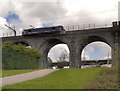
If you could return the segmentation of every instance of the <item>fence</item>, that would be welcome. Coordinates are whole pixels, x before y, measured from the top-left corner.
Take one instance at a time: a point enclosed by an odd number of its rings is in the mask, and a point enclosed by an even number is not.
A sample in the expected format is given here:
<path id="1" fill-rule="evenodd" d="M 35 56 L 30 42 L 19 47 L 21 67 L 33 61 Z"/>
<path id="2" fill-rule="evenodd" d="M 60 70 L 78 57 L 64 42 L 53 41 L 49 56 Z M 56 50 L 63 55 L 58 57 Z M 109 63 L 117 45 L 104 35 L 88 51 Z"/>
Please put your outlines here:
<path id="1" fill-rule="evenodd" d="M 39 69 L 44 69 L 49 68 L 49 70 L 52 66 L 52 61 L 47 60 L 43 60 L 39 59 Z"/>

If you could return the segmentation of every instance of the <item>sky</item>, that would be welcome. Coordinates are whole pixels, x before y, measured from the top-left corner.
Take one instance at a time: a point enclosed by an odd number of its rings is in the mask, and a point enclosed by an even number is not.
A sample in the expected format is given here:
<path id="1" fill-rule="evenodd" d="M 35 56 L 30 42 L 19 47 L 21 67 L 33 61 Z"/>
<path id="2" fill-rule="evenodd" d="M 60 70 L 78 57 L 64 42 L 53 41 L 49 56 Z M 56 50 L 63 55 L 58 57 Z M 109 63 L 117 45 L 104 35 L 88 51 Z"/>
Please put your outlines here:
<path id="1" fill-rule="evenodd" d="M 63 52 L 67 54 L 69 58 L 69 56 L 69 52 L 70 54 L 68 46 L 65 44 L 59 44 L 51 48 L 48 54 L 48 58 L 49 56 L 53 62 L 61 61 L 60 58 L 62 52 L 63 54 Z M 69 59 L 68 57 L 67 59 L 64 60 L 69 61 Z"/>
<path id="2" fill-rule="evenodd" d="M 119 0 L 118 7 L 118 19 L 120 22 L 120 2 Z"/>
<path id="3" fill-rule="evenodd" d="M 105 26 L 106 23 L 108 25 L 106 26 L 111 26 L 112 22 L 118 20 L 118 1 L 120 0 L 0 0 L 0 36 L 9 36 L 13 35 L 13 31 L 4 26 L 6 24 L 16 29 L 17 33 L 17 35 L 20 35 L 23 30 L 23 29 L 30 28 L 30 24 L 31 25 L 37 28 L 38 27 L 50 26 L 59 25 L 63 25 L 68 32 L 68 25 L 69 27 L 69 31 L 72 30 L 73 24 L 76 30 L 77 29 L 79 24 L 79 29 L 83 29 L 83 25 L 85 25 L 86 29 L 90 23 L 92 28 L 95 23 L 96 28 L 97 27 L 101 27 Z M 97 47 L 93 45 L 99 45 L 98 43 L 94 43 L 96 44 L 92 45 L 84 50 L 85 52 L 94 49 L 94 55 L 99 55 L 101 56 L 103 52 L 102 53 L 98 52 L 99 50 L 104 51 L 104 50 L 100 48 L 102 46 Z M 91 58 L 91 56 L 86 54 L 86 58 Z M 101 44 L 105 47 L 107 46 L 103 43 Z M 110 50 L 110 49 L 108 46 L 107 48 Z M 63 48 L 67 48 L 65 47 L 63 46 Z"/>
<path id="4" fill-rule="evenodd" d="M 99 60 L 111 58 L 111 47 L 107 44 L 106 43 L 97 41 L 98 42 L 93 42 L 89 44 L 82 50 L 81 59 L 82 61 L 87 60 Z M 49 56 L 53 62 L 57 62 L 58 59 L 59 61 L 60 54 L 66 50 L 68 54 L 68 56 L 70 52 L 68 46 L 65 44 L 59 44 L 51 48 L 48 54 L 48 58 Z M 69 59 L 66 59 L 66 61 L 69 61 Z"/>
<path id="5" fill-rule="evenodd" d="M 82 52 L 82 60 L 100 60 L 104 59 L 111 58 L 111 47 L 107 44 L 103 42 L 100 42 L 96 41 L 98 42 L 93 42 L 87 45 Z M 85 55 L 85 59 L 84 57 Z"/>

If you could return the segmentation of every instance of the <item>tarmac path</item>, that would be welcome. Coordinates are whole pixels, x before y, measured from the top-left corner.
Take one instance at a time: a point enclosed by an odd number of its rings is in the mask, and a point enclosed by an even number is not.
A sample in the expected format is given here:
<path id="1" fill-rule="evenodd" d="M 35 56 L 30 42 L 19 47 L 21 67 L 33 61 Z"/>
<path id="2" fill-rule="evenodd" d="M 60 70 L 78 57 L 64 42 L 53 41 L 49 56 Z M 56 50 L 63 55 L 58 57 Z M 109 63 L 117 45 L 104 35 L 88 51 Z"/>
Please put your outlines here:
<path id="1" fill-rule="evenodd" d="M 36 78 L 42 77 L 51 73 L 59 69 L 45 69 L 43 70 L 39 70 L 27 73 L 21 74 L 10 76 L 0 78 L 0 82 L 2 82 L 2 84 L 0 84 L 0 87 L 3 86 L 12 84 L 24 81 L 30 80 Z"/>

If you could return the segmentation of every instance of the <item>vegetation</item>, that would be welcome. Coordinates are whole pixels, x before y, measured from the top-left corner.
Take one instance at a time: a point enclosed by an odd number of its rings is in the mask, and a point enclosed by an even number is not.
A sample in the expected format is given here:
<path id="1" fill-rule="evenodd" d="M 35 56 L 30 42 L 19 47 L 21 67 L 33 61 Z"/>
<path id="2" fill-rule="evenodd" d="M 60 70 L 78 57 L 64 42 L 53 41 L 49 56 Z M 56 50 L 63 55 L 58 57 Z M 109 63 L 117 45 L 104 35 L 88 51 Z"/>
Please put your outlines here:
<path id="1" fill-rule="evenodd" d="M 24 54 L 37 58 L 40 58 L 42 56 L 38 50 L 33 47 L 29 48 L 28 49 L 25 45 L 19 44 L 13 44 L 12 46 L 12 43 L 8 41 L 2 45 L 3 50 L 4 49 L 7 49 L 12 51 Z"/>
<path id="2" fill-rule="evenodd" d="M 31 69 L 38 69 L 39 67 L 39 59 L 37 58 L 32 57 L 27 55 L 16 52 L 9 50 L 5 49 L 4 48 L 3 52 L 2 56 L 3 54 L 2 59 L 2 68 L 5 70 L 16 70 Z"/>
<path id="3" fill-rule="evenodd" d="M 101 70 L 100 75 L 101 76 L 96 77 L 93 81 L 86 84 L 85 84 L 84 88 L 87 89 L 120 89 L 119 83 L 120 81 L 120 79 L 118 79 L 118 63 L 115 63 L 114 66 L 108 69 Z"/>
<path id="4" fill-rule="evenodd" d="M 96 76 L 100 75 L 99 73 L 101 69 L 104 69 L 102 68 L 88 68 L 86 69 L 62 69 L 52 73 L 46 76 L 40 78 L 32 79 L 34 80 L 25 81 L 23 82 L 10 85 L 4 86 L 3 89 L 79 89 L 83 88 L 83 87 L 87 81 L 88 82 L 89 82 L 93 80 Z"/>
<path id="5" fill-rule="evenodd" d="M 112 67 L 108 69 L 103 70 L 100 72 L 101 76 L 100 76 L 95 79 L 93 80 L 95 81 L 90 82 L 83 87 L 86 89 L 119 89 L 120 91 L 120 83 L 119 85 L 120 81 L 120 80 L 118 76 L 120 72 L 119 71 L 119 65 L 118 67 L 120 59 L 120 58 L 119 54 L 120 56 L 119 52 L 118 48 L 119 49 L 116 45 L 116 50 L 114 59 L 113 63 L 114 61 L 113 67 Z"/>
<path id="6" fill-rule="evenodd" d="M 24 73 L 31 72 L 36 70 L 38 69 L 34 69 L 30 70 L 2 70 L 2 77 L 15 75 Z"/>
<path id="7" fill-rule="evenodd" d="M 41 55 L 38 50 L 32 47 L 33 48 L 28 48 L 25 46 L 21 44 L 16 44 L 18 45 L 14 44 L 12 46 L 11 42 L 7 42 L 3 44 L 2 49 L 3 49 L 2 52 L 2 68 L 5 70 L 16 70 L 31 69 L 36 69 L 40 68 L 39 65 L 40 67 L 39 63 L 40 63 L 39 57 L 40 59 Z"/>
<path id="8" fill-rule="evenodd" d="M 118 89 L 119 88 L 118 85 L 119 87 L 118 82 L 118 74 L 117 76 L 118 71 L 117 71 L 113 68 L 108 68 L 110 69 L 102 70 L 100 74 L 102 75 L 97 77 L 94 79 L 94 81 L 88 83 L 83 87 L 86 89 Z"/>

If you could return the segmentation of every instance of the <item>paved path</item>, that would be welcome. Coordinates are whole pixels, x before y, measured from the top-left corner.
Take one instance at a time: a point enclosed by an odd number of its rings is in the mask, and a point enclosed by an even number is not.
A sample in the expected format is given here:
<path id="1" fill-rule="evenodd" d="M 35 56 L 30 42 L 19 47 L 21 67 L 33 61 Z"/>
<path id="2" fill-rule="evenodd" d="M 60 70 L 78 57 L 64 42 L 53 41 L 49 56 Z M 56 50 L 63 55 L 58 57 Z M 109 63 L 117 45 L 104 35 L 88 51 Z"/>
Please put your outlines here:
<path id="1" fill-rule="evenodd" d="M 55 71 L 57 70 L 55 69 L 45 69 L 43 70 L 39 70 L 27 73 L 21 74 L 10 76 L 5 77 L 1 78 L 0 79 L 0 83 L 2 80 L 2 84 L 0 84 L 0 87 L 3 86 L 12 84 L 24 81 L 30 80 L 36 78 L 42 77 L 46 75 Z"/>

